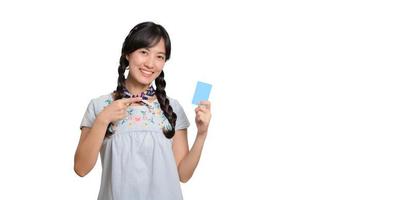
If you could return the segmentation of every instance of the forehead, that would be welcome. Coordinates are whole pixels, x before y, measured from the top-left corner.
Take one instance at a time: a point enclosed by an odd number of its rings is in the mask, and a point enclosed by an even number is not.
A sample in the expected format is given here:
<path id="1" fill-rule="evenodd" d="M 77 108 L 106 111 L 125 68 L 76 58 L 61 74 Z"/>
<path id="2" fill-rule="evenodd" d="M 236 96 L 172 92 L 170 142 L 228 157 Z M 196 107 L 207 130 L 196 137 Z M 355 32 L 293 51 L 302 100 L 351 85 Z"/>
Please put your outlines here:
<path id="1" fill-rule="evenodd" d="M 165 53 L 165 44 L 163 38 L 161 38 L 154 46 L 147 48 L 151 51 L 158 53 Z"/>

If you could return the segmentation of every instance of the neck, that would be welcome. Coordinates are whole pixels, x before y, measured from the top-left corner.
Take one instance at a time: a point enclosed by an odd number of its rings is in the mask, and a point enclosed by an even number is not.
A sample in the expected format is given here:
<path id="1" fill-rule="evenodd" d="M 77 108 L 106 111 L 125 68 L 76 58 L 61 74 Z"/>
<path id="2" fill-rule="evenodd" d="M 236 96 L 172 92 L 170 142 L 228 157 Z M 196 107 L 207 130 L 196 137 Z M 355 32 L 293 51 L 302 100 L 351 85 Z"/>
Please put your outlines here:
<path id="1" fill-rule="evenodd" d="M 125 80 L 125 86 L 130 93 L 134 95 L 138 94 L 140 95 L 141 93 L 146 91 L 150 86 L 150 83 L 149 85 L 145 85 L 140 83 L 136 81 L 134 81 L 128 78 L 128 79 Z"/>

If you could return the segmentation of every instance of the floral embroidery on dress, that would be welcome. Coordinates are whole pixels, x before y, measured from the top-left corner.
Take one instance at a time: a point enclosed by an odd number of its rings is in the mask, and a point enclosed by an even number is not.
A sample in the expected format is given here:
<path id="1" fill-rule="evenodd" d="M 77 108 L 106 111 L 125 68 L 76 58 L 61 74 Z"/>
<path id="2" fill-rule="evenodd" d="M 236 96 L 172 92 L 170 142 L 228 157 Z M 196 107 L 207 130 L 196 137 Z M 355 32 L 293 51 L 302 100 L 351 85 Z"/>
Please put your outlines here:
<path id="1" fill-rule="evenodd" d="M 133 115 L 133 109 L 129 108 L 127 111 L 129 115 Z"/>
<path id="2" fill-rule="evenodd" d="M 141 121 L 141 116 L 137 116 L 133 117 L 133 120 L 137 123 Z"/>
<path id="3" fill-rule="evenodd" d="M 167 120 L 167 118 L 163 115 L 163 111 L 161 110 L 160 103 L 156 100 L 151 103 L 147 103 L 140 106 L 144 109 L 145 106 L 148 110 L 142 110 L 136 107 L 129 107 L 127 110 L 127 117 L 118 121 L 117 123 L 113 123 L 110 128 L 112 131 L 117 129 L 120 126 L 125 126 L 130 128 L 135 125 L 139 125 L 146 128 L 151 126 L 158 127 L 162 129 L 171 129 L 171 127 Z M 104 108 L 113 102 L 111 97 L 107 98 L 109 99 L 104 100 L 105 104 Z"/>
<path id="4" fill-rule="evenodd" d="M 111 104 L 112 103 L 112 99 L 106 99 L 105 102 L 107 105 Z"/>

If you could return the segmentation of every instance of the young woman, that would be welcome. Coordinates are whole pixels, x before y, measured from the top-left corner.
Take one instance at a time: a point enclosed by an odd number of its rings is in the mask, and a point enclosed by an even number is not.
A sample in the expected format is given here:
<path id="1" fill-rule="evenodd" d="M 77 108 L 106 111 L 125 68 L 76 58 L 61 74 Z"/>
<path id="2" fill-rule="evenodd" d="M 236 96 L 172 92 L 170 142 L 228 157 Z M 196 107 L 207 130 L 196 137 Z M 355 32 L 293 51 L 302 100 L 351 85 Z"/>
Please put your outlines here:
<path id="1" fill-rule="evenodd" d="M 145 22 L 137 25 L 130 31 L 123 44 L 118 71 L 117 87 L 115 91 L 95 98 L 90 101 L 81 123 L 81 135 L 75 155 L 74 170 L 81 178 L 93 169 L 100 151 L 102 170 L 101 183 L 98 200 L 126 200 L 130 199 L 159 200 L 174 200 L 183 199 L 179 181 L 186 182 L 191 178 L 199 161 L 204 143 L 206 138 L 211 117 L 211 105 L 209 101 L 202 101 L 199 106 L 195 109 L 196 115 L 197 136 L 193 145 L 189 151 L 187 136 L 187 130 L 189 122 L 183 109 L 178 100 L 166 96 L 163 68 L 171 53 L 171 45 L 168 33 L 162 26 L 151 22 Z M 126 79 L 124 74 L 127 69 L 129 72 Z"/>

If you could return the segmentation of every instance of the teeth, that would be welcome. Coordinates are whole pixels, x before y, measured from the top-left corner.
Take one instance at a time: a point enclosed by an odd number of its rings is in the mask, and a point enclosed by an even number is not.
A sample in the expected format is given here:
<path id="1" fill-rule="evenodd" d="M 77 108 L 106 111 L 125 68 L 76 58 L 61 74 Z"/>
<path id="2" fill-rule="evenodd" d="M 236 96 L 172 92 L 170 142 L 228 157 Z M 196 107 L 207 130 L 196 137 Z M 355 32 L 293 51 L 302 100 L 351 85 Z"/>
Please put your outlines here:
<path id="1" fill-rule="evenodd" d="M 152 74 L 152 72 L 146 71 L 145 70 L 141 70 L 141 72 L 145 74 L 150 75 Z"/>

